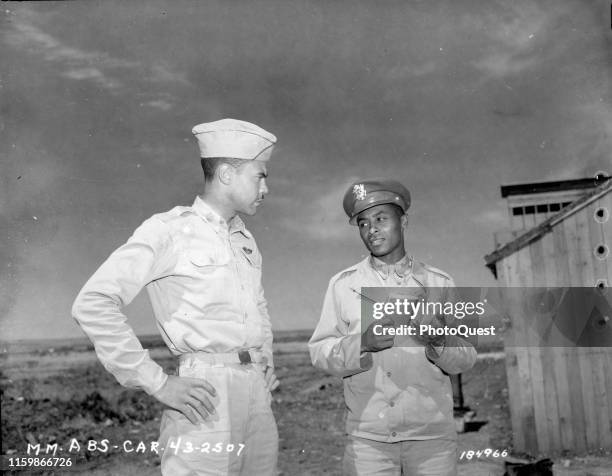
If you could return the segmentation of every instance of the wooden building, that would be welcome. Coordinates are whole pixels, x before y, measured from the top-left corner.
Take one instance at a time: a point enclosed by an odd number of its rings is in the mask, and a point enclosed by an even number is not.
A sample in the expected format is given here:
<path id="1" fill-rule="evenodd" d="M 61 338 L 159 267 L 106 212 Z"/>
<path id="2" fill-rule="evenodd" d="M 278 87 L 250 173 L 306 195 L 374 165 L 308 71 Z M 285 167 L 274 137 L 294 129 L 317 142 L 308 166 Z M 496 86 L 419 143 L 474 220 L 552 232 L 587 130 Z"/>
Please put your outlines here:
<path id="1" fill-rule="evenodd" d="M 495 235 L 496 249 L 484 259 L 498 280 L 502 291 L 506 287 L 598 287 L 607 297 L 612 279 L 612 265 L 610 261 L 610 248 L 612 241 L 612 179 L 601 175 L 593 179 L 502 186 L 502 197 L 507 198 L 510 229 Z M 534 455 L 554 455 L 567 450 L 575 454 L 602 448 L 612 450 L 612 347 L 550 347 L 530 345 L 533 341 L 531 316 L 513 311 L 513 303 L 506 300 L 505 311 L 510 321 L 505 336 L 506 365 L 514 449 Z M 601 320 L 603 326 L 612 327 L 612 316 L 605 315 Z"/>

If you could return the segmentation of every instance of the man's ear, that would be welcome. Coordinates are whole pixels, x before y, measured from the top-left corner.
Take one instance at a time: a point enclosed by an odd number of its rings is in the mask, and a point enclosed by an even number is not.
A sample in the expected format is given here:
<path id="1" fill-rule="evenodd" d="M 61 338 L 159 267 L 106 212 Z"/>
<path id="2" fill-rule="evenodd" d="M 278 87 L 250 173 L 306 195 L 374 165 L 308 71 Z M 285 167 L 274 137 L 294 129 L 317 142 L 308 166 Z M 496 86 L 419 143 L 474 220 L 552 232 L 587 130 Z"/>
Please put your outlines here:
<path id="1" fill-rule="evenodd" d="M 408 226 L 409 219 L 407 214 L 403 214 L 401 217 L 401 225 L 403 229 L 406 229 Z"/>
<path id="2" fill-rule="evenodd" d="M 225 185 L 229 185 L 232 181 L 233 173 L 235 169 L 230 164 L 224 163 L 220 163 L 217 169 L 217 175 L 221 183 Z"/>

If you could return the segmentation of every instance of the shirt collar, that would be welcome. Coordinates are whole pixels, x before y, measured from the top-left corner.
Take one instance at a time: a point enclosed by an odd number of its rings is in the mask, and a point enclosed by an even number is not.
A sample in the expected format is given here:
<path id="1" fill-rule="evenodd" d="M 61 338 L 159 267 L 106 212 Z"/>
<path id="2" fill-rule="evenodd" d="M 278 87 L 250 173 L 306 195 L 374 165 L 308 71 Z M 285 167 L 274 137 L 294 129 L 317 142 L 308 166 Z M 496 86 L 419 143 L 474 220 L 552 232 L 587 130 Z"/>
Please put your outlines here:
<path id="1" fill-rule="evenodd" d="M 391 275 L 401 279 L 410 274 L 412 270 L 413 262 L 413 258 L 406 254 L 397 262 L 392 264 L 388 264 L 370 254 L 369 262 L 370 266 L 385 280 Z"/>
<path id="2" fill-rule="evenodd" d="M 192 206 L 192 207 L 195 212 L 208 223 L 212 226 L 215 232 L 224 234 L 240 232 L 251 239 L 251 235 L 246 228 L 244 223 L 240 217 L 236 215 L 230 220 L 229 224 L 208 204 L 197 195 Z"/>

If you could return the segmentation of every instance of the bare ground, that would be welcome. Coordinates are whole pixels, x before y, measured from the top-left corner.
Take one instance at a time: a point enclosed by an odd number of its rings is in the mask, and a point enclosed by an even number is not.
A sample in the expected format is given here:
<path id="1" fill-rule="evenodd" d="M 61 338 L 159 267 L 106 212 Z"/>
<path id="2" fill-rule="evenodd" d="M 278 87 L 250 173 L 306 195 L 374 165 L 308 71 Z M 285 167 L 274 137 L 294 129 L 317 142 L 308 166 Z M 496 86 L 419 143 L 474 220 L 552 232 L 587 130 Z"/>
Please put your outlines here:
<path id="1" fill-rule="evenodd" d="M 80 450 L 74 452 L 76 464 L 67 475 L 85 474 L 89 476 L 116 475 L 159 475 L 159 460 L 149 445 L 157 439 L 161 405 L 143 392 L 124 389 L 102 368 L 91 351 L 49 351 L 2 356 L 2 455 L 25 456 L 28 444 L 57 444 L 66 448 L 73 438 L 81 444 Z M 276 344 L 277 374 L 282 383 L 281 389 L 274 394 L 273 408 L 279 429 L 280 440 L 279 469 L 282 475 L 339 475 L 344 443 L 344 408 L 341 380 L 326 375 L 312 367 L 303 342 Z M 471 431 L 461 434 L 459 440 L 459 451 L 492 449 L 512 451 L 504 360 L 502 353 L 481 357 L 474 368 L 463 376 L 466 404 L 476 411 L 476 422 Z M 570 456 L 555 459 L 555 474 L 567 476 L 612 474 L 612 459 L 609 454 Z M 460 460 L 460 474 L 474 476 L 503 475 L 503 458 L 483 456 Z M 141 440 L 147 447 L 146 451 L 129 453 L 120 449 L 106 452 L 87 451 L 87 440 L 101 441 L 105 438 L 112 442 L 130 442 L 133 449 Z M 175 363 L 165 349 L 153 349 L 152 356 L 170 372 Z M 64 474 L 57 470 L 46 474 Z"/>

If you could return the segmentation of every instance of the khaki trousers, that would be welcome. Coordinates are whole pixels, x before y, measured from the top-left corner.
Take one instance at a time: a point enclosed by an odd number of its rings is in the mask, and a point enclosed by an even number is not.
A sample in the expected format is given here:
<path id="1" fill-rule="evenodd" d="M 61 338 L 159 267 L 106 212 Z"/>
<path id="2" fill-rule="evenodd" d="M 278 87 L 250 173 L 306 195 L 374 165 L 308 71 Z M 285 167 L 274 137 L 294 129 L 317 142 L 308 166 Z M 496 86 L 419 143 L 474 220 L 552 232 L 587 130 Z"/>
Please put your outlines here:
<path id="1" fill-rule="evenodd" d="M 270 407 L 271 399 L 270 391 L 266 390 L 262 364 L 212 364 L 189 358 L 180 362 L 179 376 L 205 379 L 216 388 L 217 397 L 210 397 L 217 411 L 200 424 L 193 425 L 178 411 L 167 409 L 162 416 L 159 445 L 163 450 L 161 464 L 162 474 L 166 476 L 233 476 L 246 475 L 271 476 L 277 474 L 278 437 L 276 423 Z"/>
<path id="2" fill-rule="evenodd" d="M 345 451 L 343 466 L 343 476 L 457 476 L 457 448 L 455 440 L 446 439 L 415 440 L 392 443 L 381 442 L 349 436 Z"/>

